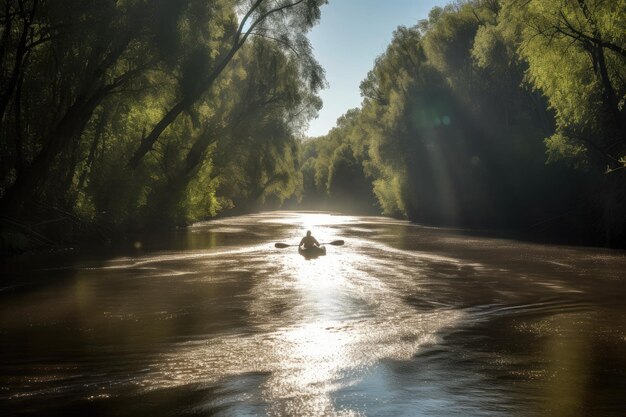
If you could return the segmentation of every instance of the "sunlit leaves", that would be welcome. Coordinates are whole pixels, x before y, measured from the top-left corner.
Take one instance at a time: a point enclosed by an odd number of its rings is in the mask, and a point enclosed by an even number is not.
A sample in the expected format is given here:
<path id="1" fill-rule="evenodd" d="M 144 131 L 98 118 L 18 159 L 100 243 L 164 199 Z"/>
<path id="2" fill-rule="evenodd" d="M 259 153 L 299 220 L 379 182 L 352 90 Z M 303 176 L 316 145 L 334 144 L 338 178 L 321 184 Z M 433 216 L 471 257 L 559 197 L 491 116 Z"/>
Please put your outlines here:
<path id="1" fill-rule="evenodd" d="M 319 19 L 322 0 L 283 1 L 183 0 L 126 0 L 109 2 L 73 0 L 55 2 L 26 0 L 22 5 L 38 5 L 32 25 L 32 41 L 38 43 L 27 55 L 29 61 L 20 77 L 20 100 L 10 105 L 11 117 L 2 119 L 2 131 L 16 135 L 2 151 L 2 162 L 7 164 L 6 182 L 0 185 L 0 196 L 20 178 L 28 177 L 33 161 L 41 161 L 33 177 L 46 197 L 70 211 L 76 208 L 86 214 L 110 213 L 102 218 L 116 227 L 123 224 L 183 223 L 212 215 L 235 202 L 243 207 L 270 199 L 279 203 L 298 193 L 301 186 L 296 139 L 322 104 L 316 93 L 324 84 L 323 70 L 315 60 L 305 33 Z M 0 58 L 14 57 L 18 37 L 2 37 L 2 47 L 12 52 Z M 137 153 L 137 144 L 151 137 L 133 165 L 128 163 Z M 249 10 L 249 20 L 242 33 L 236 33 L 241 20 Z M 39 197 L 27 187 L 16 187 L 27 197 Z M 37 36 L 47 37 L 41 43 Z"/>
<path id="2" fill-rule="evenodd" d="M 567 158 L 576 161 L 581 161 L 585 154 L 585 147 L 581 144 L 572 143 L 571 139 L 560 133 L 556 133 L 545 140 L 547 148 L 548 160 L 550 162 L 556 161 L 562 158 Z"/>
<path id="3" fill-rule="evenodd" d="M 525 84 L 523 75 L 530 62 L 519 52 L 527 21 L 514 19 L 522 2 L 512 2 L 502 9 L 499 1 L 471 1 L 434 9 L 429 18 L 413 28 L 398 28 L 390 45 L 361 84 L 363 106 L 339 119 L 337 127 L 324 137 L 315 139 L 308 147 L 314 149 L 306 162 L 308 185 L 314 180 L 316 191 L 331 193 L 340 169 L 345 177 L 358 178 L 351 166 L 356 162 L 362 165 L 361 179 L 366 176 L 384 214 L 405 215 L 414 220 L 448 224 L 520 224 L 526 216 L 526 207 L 530 205 L 549 207 L 567 192 L 557 185 L 558 179 L 546 178 L 544 138 L 552 132 L 554 121 L 538 91 L 543 91 L 542 83 L 556 83 L 564 106 L 598 94 L 597 82 L 578 83 L 569 87 L 581 89 L 579 95 L 570 94 L 566 81 L 589 75 L 581 59 L 572 59 L 573 64 L 561 65 L 554 60 L 565 57 L 561 50 L 546 44 L 537 47 L 536 58 L 545 70 L 542 81 L 533 79 L 529 70 Z M 550 162 L 560 155 L 576 158 L 584 156 L 586 147 L 570 142 L 565 134 L 556 133 L 547 140 Z M 600 123 L 589 110 L 578 109 L 569 115 L 596 127 Z M 551 195 L 540 202 L 533 200 L 533 194 Z M 559 68 L 567 68 L 570 73 L 562 74 Z M 355 199 L 363 195 L 355 191 Z"/>
<path id="4" fill-rule="evenodd" d="M 492 68 L 498 65 L 502 61 L 506 54 L 506 48 L 500 32 L 494 25 L 484 25 L 479 28 L 476 34 L 471 52 L 475 62 L 480 68 Z"/>
<path id="5" fill-rule="evenodd" d="M 390 178 L 382 178 L 378 179 L 373 182 L 373 190 L 384 214 L 394 216 L 406 216 L 406 208 L 404 205 L 404 200 L 401 183 L 401 178 L 395 176 Z"/>
<path id="6" fill-rule="evenodd" d="M 592 0 L 577 1 L 563 0 L 553 2 L 531 1 L 520 4 L 510 1 L 504 3 L 509 20 L 522 28 L 518 51 L 521 57 L 528 62 L 527 80 L 547 97 L 551 108 L 555 110 L 559 132 L 546 141 L 551 159 L 562 157 L 576 160 L 594 154 L 609 163 L 615 163 L 626 151 L 626 135 L 624 121 L 624 110 L 619 103 L 626 93 L 626 56 L 619 52 L 626 44 L 625 32 L 626 18 L 623 10 L 626 5 L 623 0 L 611 2 Z"/>

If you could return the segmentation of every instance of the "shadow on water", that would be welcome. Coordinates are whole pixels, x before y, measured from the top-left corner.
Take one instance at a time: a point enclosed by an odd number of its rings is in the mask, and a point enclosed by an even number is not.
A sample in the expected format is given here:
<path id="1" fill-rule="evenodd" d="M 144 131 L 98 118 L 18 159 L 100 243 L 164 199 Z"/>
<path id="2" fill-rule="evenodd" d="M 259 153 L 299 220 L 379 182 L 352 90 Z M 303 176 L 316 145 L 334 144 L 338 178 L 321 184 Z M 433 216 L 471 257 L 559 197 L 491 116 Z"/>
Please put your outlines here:
<path id="1" fill-rule="evenodd" d="M 623 252 L 541 245 L 480 237 L 378 217 L 337 216 L 324 213 L 272 212 L 202 223 L 156 240 L 145 239 L 109 253 L 80 253 L 30 259 L 1 266 L 5 277 L 0 295 L 0 401 L 4 415 L 347 415 L 544 416 L 594 415 L 621 416 L 626 408 L 626 295 L 626 258 Z M 275 249 L 274 242 L 297 243 L 308 228 L 322 241 L 345 239 L 345 247 L 327 247 L 328 255 L 306 260 L 293 248 Z"/>

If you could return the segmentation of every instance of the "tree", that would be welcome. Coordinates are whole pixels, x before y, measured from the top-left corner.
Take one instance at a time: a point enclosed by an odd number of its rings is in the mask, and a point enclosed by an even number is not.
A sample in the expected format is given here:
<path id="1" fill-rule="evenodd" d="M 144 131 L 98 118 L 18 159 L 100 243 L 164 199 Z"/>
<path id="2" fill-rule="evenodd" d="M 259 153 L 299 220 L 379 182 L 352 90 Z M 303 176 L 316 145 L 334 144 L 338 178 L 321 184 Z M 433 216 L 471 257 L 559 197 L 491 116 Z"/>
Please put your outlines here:
<path id="1" fill-rule="evenodd" d="M 305 31 L 319 19 L 319 7 L 326 2 L 322 0 L 289 0 L 277 2 L 272 2 L 265 0 L 255 0 L 249 5 L 237 27 L 232 24 L 228 25 L 226 31 L 231 39 L 230 44 L 224 51 L 220 51 L 220 56 L 212 68 L 207 68 L 206 74 L 199 74 L 192 88 L 182 91 L 181 97 L 176 102 L 153 128 L 147 136 L 143 137 L 139 146 L 130 159 L 129 166 L 134 169 L 142 159 L 151 149 L 164 130 L 175 121 L 178 116 L 195 104 L 217 79 L 238 51 L 251 35 L 259 36 L 277 40 L 278 44 L 285 46 L 301 56 L 303 66 L 312 86 L 319 88 L 324 83 L 321 69 L 310 54 L 310 47 L 307 40 L 297 30 Z M 294 12 L 289 14 L 291 8 Z"/>
<path id="2" fill-rule="evenodd" d="M 511 0 L 504 3 L 509 21 L 522 26 L 522 39 L 519 45 L 519 53 L 528 63 L 527 75 L 530 82 L 546 96 L 551 108 L 556 112 L 557 130 L 546 142 L 551 159 L 563 157 L 579 161 L 589 156 L 599 164 L 614 169 L 624 165 L 626 153 L 626 110 L 623 105 L 623 100 L 626 95 L 626 37 L 625 33 L 626 17 L 623 12 L 626 4 L 623 0 L 609 2 L 592 0 L 563 0 L 555 2 L 529 1 L 522 4 Z"/>
<path id="3" fill-rule="evenodd" d="M 152 49 L 149 41 L 153 31 L 152 18 L 158 14 L 161 5 L 154 3 L 152 8 L 130 2 L 124 5 L 96 1 L 38 2 L 33 0 L 30 14 L 23 24 L 36 29 L 29 30 L 30 48 L 22 59 L 22 63 L 13 67 L 19 67 L 17 94 L 12 94 L 8 89 L 5 95 L 12 99 L 13 120 L 2 120 L 5 137 L 14 137 L 15 161 L 10 162 L 14 172 L 9 183 L 3 184 L 4 191 L 0 205 L 6 209 L 26 204 L 28 200 L 39 195 L 58 156 L 72 148 L 77 147 L 84 129 L 96 108 L 108 97 L 121 91 L 124 86 L 153 63 L 151 56 L 143 51 Z M 21 41 L 16 45 L 10 45 L 8 55 L 20 56 Z M 5 35 L 15 28 L 6 20 Z M 31 119 L 23 121 L 26 112 Z"/>
<path id="4" fill-rule="evenodd" d="M 100 230 L 124 231 L 156 224 L 179 224 L 212 215 L 234 204 L 250 207 L 266 201 L 278 204 L 298 193 L 300 181 L 297 138 L 309 119 L 322 106 L 316 91 L 324 84 L 323 71 L 314 59 L 304 33 L 318 20 L 322 0 L 269 1 L 265 0 L 181 0 L 77 1 L 7 0 L 0 5 L 0 100 L 3 116 L 0 120 L 0 206 L 14 224 L 17 217 L 33 224 L 58 224 L 47 220 L 61 211 L 72 222 L 96 224 Z M 150 149 L 138 158 L 134 170 L 127 165 L 141 147 L 135 139 L 141 137 Z M 180 112 L 169 112 L 181 103 Z"/>

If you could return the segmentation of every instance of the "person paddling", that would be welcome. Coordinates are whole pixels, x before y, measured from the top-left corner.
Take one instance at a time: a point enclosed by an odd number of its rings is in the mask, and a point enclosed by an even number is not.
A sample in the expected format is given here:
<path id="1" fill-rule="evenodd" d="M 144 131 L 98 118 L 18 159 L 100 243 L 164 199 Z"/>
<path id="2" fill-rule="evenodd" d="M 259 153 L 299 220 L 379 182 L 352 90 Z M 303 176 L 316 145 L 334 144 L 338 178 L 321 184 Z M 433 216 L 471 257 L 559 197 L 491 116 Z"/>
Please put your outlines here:
<path id="1" fill-rule="evenodd" d="M 310 249 L 316 247 L 320 247 L 320 245 L 318 241 L 312 236 L 311 231 L 307 231 L 306 236 L 302 238 L 300 242 L 299 247 L 304 247 L 304 249 Z"/>

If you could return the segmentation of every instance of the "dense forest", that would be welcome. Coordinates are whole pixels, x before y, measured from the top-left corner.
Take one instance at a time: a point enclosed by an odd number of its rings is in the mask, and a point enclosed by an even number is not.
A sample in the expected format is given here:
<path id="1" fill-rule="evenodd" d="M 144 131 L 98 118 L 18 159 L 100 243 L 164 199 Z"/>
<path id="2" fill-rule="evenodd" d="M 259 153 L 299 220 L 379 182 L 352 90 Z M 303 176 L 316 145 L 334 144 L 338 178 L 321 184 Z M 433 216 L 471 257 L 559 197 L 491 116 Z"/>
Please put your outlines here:
<path id="1" fill-rule="evenodd" d="M 348 111 L 325 137 L 304 139 L 303 132 L 322 104 L 317 92 L 325 86 L 324 71 L 316 61 L 306 33 L 319 19 L 324 0 L 63 0 L 1 0 L 0 7 L 0 197 L 2 246 L 14 250 L 32 246 L 52 246 L 84 239 L 100 242 L 143 230 L 184 224 L 222 214 L 280 207 L 327 208 L 391 215 L 426 224 L 509 231 L 574 243 L 625 246 L 626 239 L 626 0 L 471 0 L 433 9 L 426 20 L 396 30 L 393 40 L 361 84 L 362 106 Z"/>
<path id="2" fill-rule="evenodd" d="M 475 0 L 432 9 L 428 18 L 409 28 L 399 26 L 388 49 L 378 59 L 361 86 L 362 106 L 346 113 L 328 135 L 306 142 L 303 147 L 304 202 L 317 203 L 321 198 L 333 203 L 345 204 L 344 198 L 363 210 L 381 210 L 384 214 L 404 217 L 419 223 L 505 231 L 520 236 L 577 243 L 622 246 L 626 243 L 626 125 L 626 1 L 576 0 Z"/>
<path id="3" fill-rule="evenodd" d="M 23 246 L 25 239 L 45 245 L 78 239 L 106 239 L 157 226 L 169 227 L 207 218 L 232 207 L 248 211 L 266 202 L 277 205 L 302 190 L 298 166 L 299 138 L 306 123 L 322 105 L 317 92 L 325 83 L 323 70 L 314 59 L 306 33 L 320 18 L 321 0 L 266 1 L 200 0 L 3 0 L 1 4 L 0 61 L 1 172 L 0 200 L 4 245 Z"/>

